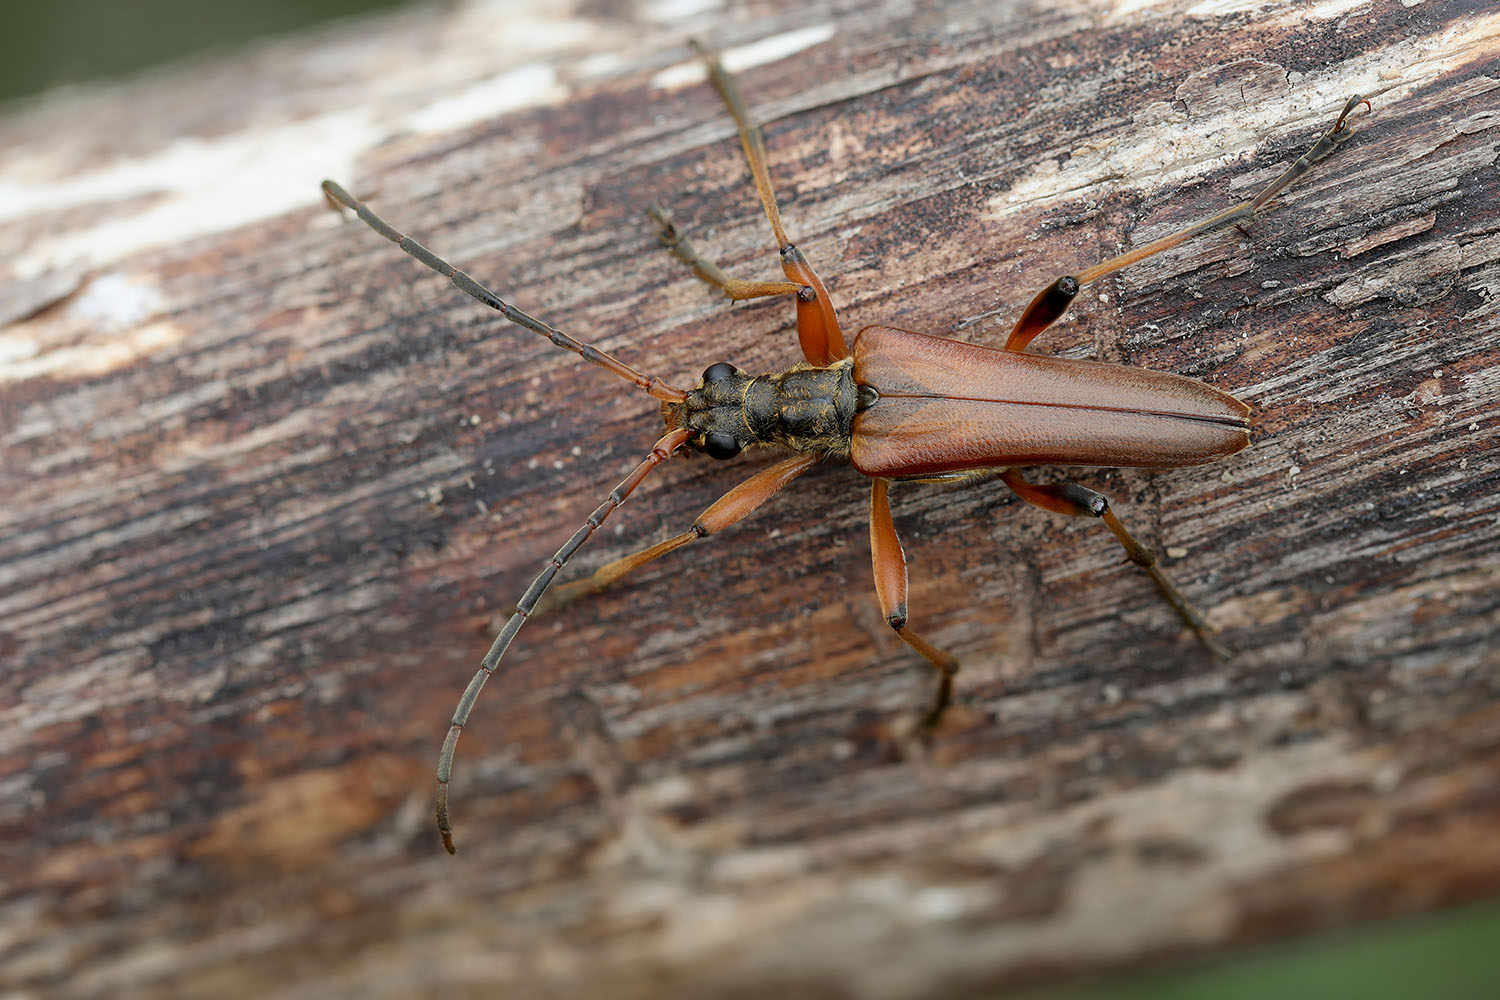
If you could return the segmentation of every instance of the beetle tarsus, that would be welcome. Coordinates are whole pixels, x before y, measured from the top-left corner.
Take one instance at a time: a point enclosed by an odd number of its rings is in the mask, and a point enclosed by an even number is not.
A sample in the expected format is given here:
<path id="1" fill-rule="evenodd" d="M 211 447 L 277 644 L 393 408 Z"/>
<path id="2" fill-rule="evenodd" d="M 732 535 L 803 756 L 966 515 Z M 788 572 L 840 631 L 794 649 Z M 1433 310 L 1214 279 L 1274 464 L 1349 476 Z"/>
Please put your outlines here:
<path id="1" fill-rule="evenodd" d="M 932 705 L 921 719 L 921 730 L 924 737 L 929 737 L 935 732 L 943 717 L 953 700 L 953 682 L 956 670 L 952 672 L 946 671 L 941 672 L 937 689 Z"/>

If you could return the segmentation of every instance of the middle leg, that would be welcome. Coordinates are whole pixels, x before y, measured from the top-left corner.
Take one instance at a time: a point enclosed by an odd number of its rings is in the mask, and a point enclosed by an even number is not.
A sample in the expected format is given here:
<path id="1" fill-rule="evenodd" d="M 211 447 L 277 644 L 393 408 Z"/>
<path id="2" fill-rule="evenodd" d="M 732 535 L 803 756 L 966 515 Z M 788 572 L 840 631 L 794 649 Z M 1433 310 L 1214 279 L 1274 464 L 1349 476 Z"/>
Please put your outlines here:
<path id="1" fill-rule="evenodd" d="M 873 484 L 870 527 L 872 556 L 877 597 L 885 620 L 910 647 L 924 657 L 939 673 L 939 683 L 933 705 L 922 721 L 927 730 L 934 728 L 952 699 L 953 679 L 959 668 L 957 660 L 950 654 L 932 645 L 908 627 L 908 579 L 904 553 L 891 516 L 888 496 L 889 480 L 876 478 Z"/>

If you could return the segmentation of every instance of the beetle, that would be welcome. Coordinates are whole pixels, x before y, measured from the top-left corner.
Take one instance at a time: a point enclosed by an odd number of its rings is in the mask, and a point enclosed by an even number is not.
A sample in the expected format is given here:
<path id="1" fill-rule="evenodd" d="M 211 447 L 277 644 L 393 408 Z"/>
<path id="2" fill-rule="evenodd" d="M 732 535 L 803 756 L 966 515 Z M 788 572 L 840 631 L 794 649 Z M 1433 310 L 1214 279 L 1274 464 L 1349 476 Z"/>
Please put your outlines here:
<path id="1" fill-rule="evenodd" d="M 568 335 L 514 307 L 468 275 L 396 229 L 331 179 L 321 185 L 331 206 L 352 211 L 372 229 L 506 319 L 633 383 L 659 402 L 666 429 L 649 453 L 555 553 L 518 602 L 458 702 L 439 756 L 436 820 L 446 850 L 456 854 L 449 812 L 449 782 L 456 745 L 480 691 L 528 618 L 608 586 L 663 555 L 739 523 L 820 460 L 842 460 L 871 480 L 870 537 L 877 600 L 888 625 L 938 672 L 937 692 L 923 722 L 930 730 L 950 702 L 958 660 L 909 628 L 906 560 L 889 511 L 891 480 L 942 481 L 998 477 L 1025 502 L 1054 513 L 1100 519 L 1200 641 L 1218 658 L 1228 657 L 1200 614 L 1158 566 L 1154 553 L 1128 533 L 1103 494 L 1074 483 L 1030 483 L 1017 470 L 1034 465 L 1173 468 L 1201 464 L 1236 453 L 1248 445 L 1250 408 L 1232 395 L 1185 376 L 1121 365 L 1024 353 L 1029 343 L 1062 315 L 1084 285 L 1195 238 L 1247 222 L 1274 196 L 1349 137 L 1346 121 L 1365 98 L 1349 97 L 1331 128 L 1255 197 L 1140 247 L 1052 281 L 1027 304 L 1001 350 L 878 325 L 865 327 L 849 342 L 825 287 L 801 251 L 787 238 L 769 175 L 763 134 L 718 58 L 695 43 L 711 82 L 733 119 L 779 253 L 784 282 L 732 279 L 698 252 L 661 209 L 652 208 L 667 249 L 732 301 L 771 296 L 793 297 L 802 361 L 783 371 L 752 375 L 727 362 L 712 363 L 692 389 L 680 389 Z M 726 460 L 753 446 L 792 453 L 732 488 L 678 535 L 604 565 L 590 576 L 544 593 L 576 552 L 657 466 L 684 448 Z"/>

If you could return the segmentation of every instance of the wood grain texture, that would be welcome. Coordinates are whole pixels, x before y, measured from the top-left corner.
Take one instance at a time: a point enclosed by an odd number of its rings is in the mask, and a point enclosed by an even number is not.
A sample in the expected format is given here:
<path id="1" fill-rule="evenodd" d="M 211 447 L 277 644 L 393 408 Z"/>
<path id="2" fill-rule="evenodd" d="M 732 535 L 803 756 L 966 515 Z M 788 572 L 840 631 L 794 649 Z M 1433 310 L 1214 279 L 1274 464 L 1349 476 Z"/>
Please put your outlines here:
<path id="1" fill-rule="evenodd" d="M 1276 7 L 1192 5 L 811 3 L 709 10 L 665 23 L 599 3 L 552 15 L 460 7 L 349 26 L 112 87 L 59 94 L 0 119 L 0 177 L 27 196 L 0 216 L 0 442 L 0 871 L 0 980 L 29 996 L 732 996 L 959 997 L 1500 895 L 1500 456 L 1500 113 L 1500 18 L 1467 2 Z M 827 282 L 850 329 L 877 322 L 997 346 L 1033 292 L 1061 272 L 1159 236 L 1264 184 L 1323 129 L 1351 91 L 1373 100 L 1357 135 L 1255 224 L 1099 282 L 1039 349 L 1181 372 L 1252 404 L 1253 447 L 1206 470 L 1087 472 L 1239 653 L 1220 665 L 1199 649 L 1103 530 L 1025 509 L 998 487 L 896 487 L 892 500 L 911 569 L 911 625 L 962 658 L 958 705 L 924 754 L 902 740 L 929 691 L 928 671 L 880 620 L 870 579 L 866 484 L 846 466 L 812 470 L 748 523 L 655 564 L 627 586 L 529 625 L 477 708 L 454 774 L 459 859 L 443 855 L 430 819 L 431 772 L 447 719 L 493 628 L 548 557 L 661 433 L 652 402 L 477 306 L 317 197 L 326 174 L 526 309 L 656 375 L 687 382 L 712 361 L 776 369 L 796 356 L 788 303 L 723 304 L 657 246 L 644 207 L 658 201 L 731 275 L 775 278 L 774 251 L 728 120 L 707 84 L 657 85 L 654 74 L 689 64 L 688 36 L 753 57 L 738 78 L 763 121 L 788 229 Z M 669 461 L 574 561 L 577 574 L 675 532 L 766 459 Z M 746 45 L 803 31 L 785 58 Z"/>

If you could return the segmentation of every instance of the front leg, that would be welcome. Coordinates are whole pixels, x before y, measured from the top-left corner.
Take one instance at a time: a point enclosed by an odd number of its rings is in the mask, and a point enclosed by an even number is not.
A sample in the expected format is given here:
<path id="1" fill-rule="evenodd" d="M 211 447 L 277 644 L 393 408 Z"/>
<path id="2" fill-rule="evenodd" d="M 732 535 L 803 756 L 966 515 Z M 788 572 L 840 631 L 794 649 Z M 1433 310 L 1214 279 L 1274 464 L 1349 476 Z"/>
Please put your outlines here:
<path id="1" fill-rule="evenodd" d="M 604 592 L 610 586 L 649 563 L 683 546 L 722 531 L 747 517 L 818 461 L 818 455 L 795 455 L 758 472 L 732 489 L 703 512 L 688 530 L 642 550 L 615 560 L 597 569 L 591 576 L 552 588 L 537 604 L 532 617 L 562 607 L 587 594 Z"/>
<path id="2" fill-rule="evenodd" d="M 659 239 L 678 259 L 692 269 L 699 279 L 720 290 L 732 301 L 741 301 L 761 297 L 784 295 L 799 295 L 806 286 L 802 283 L 787 281 L 761 281 L 729 278 L 716 263 L 702 256 L 665 211 L 656 205 L 647 210 L 659 227 Z"/>
<path id="3" fill-rule="evenodd" d="M 769 175 L 764 137 L 761 128 L 751 116 L 735 82 L 715 56 L 694 41 L 694 46 L 703 58 L 710 81 L 718 92 L 737 127 L 748 164 L 779 249 L 781 266 L 788 281 L 796 286 L 796 310 L 799 341 L 805 359 L 813 365 L 824 366 L 848 356 L 848 347 L 828 292 L 802 252 L 790 242 L 782 224 L 776 197 Z"/>

